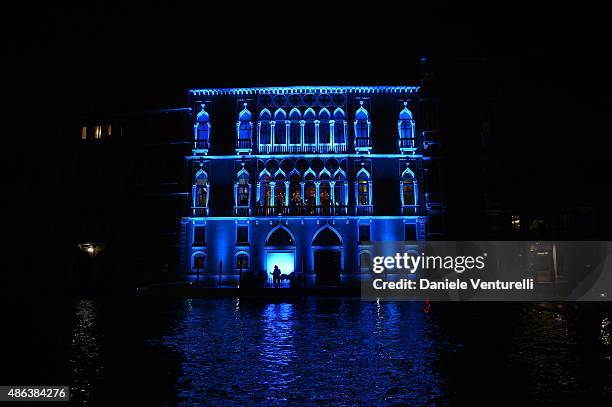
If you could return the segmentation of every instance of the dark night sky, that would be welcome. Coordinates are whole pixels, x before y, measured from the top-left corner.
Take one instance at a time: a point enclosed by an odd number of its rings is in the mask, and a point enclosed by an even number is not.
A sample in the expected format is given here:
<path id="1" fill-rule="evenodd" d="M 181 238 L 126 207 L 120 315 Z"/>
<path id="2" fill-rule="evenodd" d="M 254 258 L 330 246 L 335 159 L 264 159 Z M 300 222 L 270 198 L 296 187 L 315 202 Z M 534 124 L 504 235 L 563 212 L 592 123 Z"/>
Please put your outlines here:
<path id="1" fill-rule="evenodd" d="M 556 173 L 573 158 L 566 157 L 569 147 L 575 158 L 586 152 L 591 156 L 583 159 L 583 171 L 602 171 L 606 166 L 591 157 L 607 157 L 607 149 L 601 132 L 602 124 L 604 79 L 608 74 L 604 65 L 603 26 L 597 18 L 604 15 L 583 1 L 580 7 L 555 5 L 534 6 L 534 2 L 513 2 L 505 8 L 476 3 L 451 5 L 440 1 L 429 1 L 425 7 L 413 2 L 394 3 L 375 9 L 369 3 L 342 8 L 325 2 L 324 9 L 298 11 L 290 4 L 260 6 L 260 2 L 244 5 L 235 2 L 214 10 L 202 1 L 193 4 L 105 5 L 87 2 L 75 8 L 53 4 L 36 7 L 26 3 L 7 16 L 11 24 L 8 42 L 10 91 L 22 115 L 46 105 L 45 112 L 54 115 L 133 110 L 183 105 L 187 87 L 325 83 L 395 83 L 418 77 L 418 57 L 489 57 L 501 70 L 506 101 L 514 108 L 505 115 L 517 115 L 517 122 L 507 121 L 509 133 L 516 132 L 517 142 L 516 155 L 528 162 L 547 161 L 546 165 L 536 164 L 539 170 Z"/>

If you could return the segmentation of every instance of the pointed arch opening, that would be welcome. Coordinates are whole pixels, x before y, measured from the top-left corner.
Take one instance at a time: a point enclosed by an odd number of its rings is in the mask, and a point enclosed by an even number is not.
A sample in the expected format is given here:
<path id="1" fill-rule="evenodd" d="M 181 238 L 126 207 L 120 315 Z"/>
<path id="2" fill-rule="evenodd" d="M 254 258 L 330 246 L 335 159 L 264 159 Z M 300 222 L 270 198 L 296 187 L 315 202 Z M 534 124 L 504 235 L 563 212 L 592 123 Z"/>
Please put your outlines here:
<path id="1" fill-rule="evenodd" d="M 398 125 L 399 143 L 400 151 L 405 152 L 414 151 L 415 143 L 415 130 L 413 117 L 412 113 L 407 106 L 407 102 L 403 102 L 404 107 L 399 114 Z"/>
<path id="2" fill-rule="evenodd" d="M 195 146 L 196 150 L 202 150 L 207 151 L 209 148 L 210 132 L 211 126 L 209 113 L 206 110 L 206 105 L 201 103 L 201 108 L 200 112 L 196 115 L 195 134 Z"/>
<path id="3" fill-rule="evenodd" d="M 368 112 L 363 105 L 364 101 L 362 99 L 360 102 L 360 107 L 356 110 L 355 115 L 354 127 L 355 139 L 355 147 L 357 151 L 368 152 L 371 150 L 370 135 L 370 130 L 371 124 Z"/>
<path id="4" fill-rule="evenodd" d="M 236 148 L 238 153 L 245 152 L 250 153 L 251 150 L 252 140 L 253 125 L 252 120 L 252 114 L 247 107 L 247 102 L 242 105 L 244 106 L 243 110 L 239 112 L 237 124 L 237 144 Z"/>

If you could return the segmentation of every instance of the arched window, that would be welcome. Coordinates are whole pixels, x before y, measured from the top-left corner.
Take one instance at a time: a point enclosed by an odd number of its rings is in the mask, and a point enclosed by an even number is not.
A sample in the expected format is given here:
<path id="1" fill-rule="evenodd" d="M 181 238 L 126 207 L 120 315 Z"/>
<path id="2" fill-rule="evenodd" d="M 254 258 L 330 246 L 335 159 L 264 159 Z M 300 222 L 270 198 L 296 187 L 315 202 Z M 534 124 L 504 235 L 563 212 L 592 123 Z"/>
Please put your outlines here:
<path id="1" fill-rule="evenodd" d="M 401 197 L 403 206 L 413 205 L 417 205 L 416 192 L 416 185 L 414 175 L 410 169 L 406 168 L 402 174 L 401 179 Z"/>
<path id="2" fill-rule="evenodd" d="M 332 200 L 331 199 L 331 192 L 330 186 L 331 175 L 327 169 L 323 169 L 319 175 L 320 186 L 319 184 L 319 204 L 321 207 L 330 208 Z M 329 209 L 323 211 L 323 215 L 329 214 Z"/>
<path id="3" fill-rule="evenodd" d="M 244 103 L 244 108 L 239 114 L 237 125 L 237 150 L 245 152 L 246 151 L 250 152 L 251 147 L 252 129 L 252 116 L 251 112 L 247 108 L 247 103 Z"/>
<path id="4" fill-rule="evenodd" d="M 316 204 L 316 191 L 315 182 L 316 176 L 313 170 L 309 168 L 305 173 L 304 176 L 305 185 L 304 190 L 304 201 L 308 207 L 308 212 L 312 214 L 314 211 L 314 207 Z"/>
<path id="5" fill-rule="evenodd" d="M 275 174 L 274 179 L 275 183 L 274 194 L 274 206 L 279 207 L 286 206 L 286 181 L 285 183 L 286 178 L 285 174 L 280 168 Z"/>
<path id="6" fill-rule="evenodd" d="M 194 254 L 192 260 L 192 269 L 197 271 L 202 270 L 206 268 L 206 257 L 204 253 L 199 252 Z"/>
<path id="7" fill-rule="evenodd" d="M 237 253 L 235 257 L 236 262 L 235 260 L 236 269 L 243 271 L 249 270 L 249 254 L 246 252 L 242 251 Z"/>
<path id="8" fill-rule="evenodd" d="M 319 113 L 319 143 L 326 144 L 330 143 L 330 113 L 326 108 L 322 108 Z"/>
<path id="9" fill-rule="evenodd" d="M 360 101 L 360 106 L 357 110 L 355 114 L 354 130 L 355 132 L 355 146 L 356 150 L 361 151 L 365 151 L 369 152 L 371 148 L 370 143 L 370 124 L 369 115 L 367 111 L 363 106 L 363 101 Z"/>
<path id="10" fill-rule="evenodd" d="M 341 246 L 343 245 L 341 236 L 339 232 L 334 228 L 328 225 L 321 227 L 313 236 L 312 246 Z"/>
<path id="11" fill-rule="evenodd" d="M 366 251 L 362 251 L 359 255 L 359 266 L 360 270 L 362 273 L 371 271 L 372 266 L 372 258 L 371 253 Z"/>
<path id="12" fill-rule="evenodd" d="M 195 129 L 196 127 L 195 141 L 196 145 L 196 149 L 202 150 L 206 150 L 209 148 L 210 130 L 211 127 L 209 115 L 205 108 L 205 104 L 201 104 L 201 111 L 197 115 Z"/>
<path id="13" fill-rule="evenodd" d="M 291 110 L 289 115 L 290 125 L 290 144 L 298 145 L 301 144 L 301 115 L 300 111 L 296 108 Z"/>
<path id="14" fill-rule="evenodd" d="M 334 144 L 345 144 L 345 126 L 346 120 L 344 111 L 340 108 L 337 108 L 334 112 Z"/>
<path id="15" fill-rule="evenodd" d="M 305 120 L 304 129 L 304 143 L 307 145 L 315 145 L 315 113 L 312 108 L 308 108 L 304 114 L 304 122 Z"/>
<path id="16" fill-rule="evenodd" d="M 259 179 L 259 205 L 264 207 L 264 211 L 266 210 L 265 207 L 271 206 L 271 197 L 272 197 L 270 181 L 271 181 L 271 176 L 267 170 L 263 170 L 260 174 Z"/>
<path id="17" fill-rule="evenodd" d="M 268 235 L 266 241 L 265 246 L 295 246 L 295 241 L 291 232 L 284 226 L 279 225 L 272 229 Z"/>
<path id="18" fill-rule="evenodd" d="M 206 208 L 208 205 L 208 189 L 209 183 L 207 174 L 203 170 L 199 170 L 195 177 L 194 190 L 194 208 Z"/>
<path id="19" fill-rule="evenodd" d="M 271 117 L 271 113 L 268 109 L 264 109 L 260 112 L 259 119 L 259 144 L 271 144 L 271 128 L 270 123 Z"/>
<path id="20" fill-rule="evenodd" d="M 237 200 L 237 206 L 249 206 L 250 202 L 250 192 L 249 175 L 247 171 L 242 168 L 237 175 L 237 182 L 236 186 L 237 190 L 236 192 Z"/>
<path id="21" fill-rule="evenodd" d="M 278 145 L 286 144 L 286 123 L 287 115 L 283 109 L 279 109 L 275 112 L 274 119 L 275 127 L 274 134 L 274 143 Z"/>
<path id="22" fill-rule="evenodd" d="M 339 168 L 334 175 L 334 200 L 336 206 L 347 206 L 346 197 L 346 176 L 344 172 Z"/>
<path id="23" fill-rule="evenodd" d="M 302 200 L 301 187 L 301 175 L 295 170 L 290 173 L 289 179 L 290 177 L 290 205 L 295 207 L 301 204 Z"/>
<path id="24" fill-rule="evenodd" d="M 404 151 L 408 149 L 413 149 L 414 145 L 414 123 L 412 113 L 408 110 L 407 106 L 407 102 L 404 102 L 404 108 L 400 113 L 398 122 L 399 144 L 400 150 Z"/>
<path id="25" fill-rule="evenodd" d="M 371 205 L 371 186 L 370 175 L 366 170 L 362 168 L 357 175 L 357 205 Z"/>

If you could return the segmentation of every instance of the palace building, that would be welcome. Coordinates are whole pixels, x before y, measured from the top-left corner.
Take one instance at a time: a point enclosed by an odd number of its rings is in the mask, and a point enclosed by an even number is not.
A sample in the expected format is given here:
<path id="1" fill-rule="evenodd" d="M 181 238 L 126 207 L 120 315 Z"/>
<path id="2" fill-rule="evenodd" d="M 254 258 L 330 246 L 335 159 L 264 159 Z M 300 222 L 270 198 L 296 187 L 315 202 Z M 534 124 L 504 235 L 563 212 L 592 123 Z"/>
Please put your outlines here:
<path id="1" fill-rule="evenodd" d="M 438 145 L 437 101 L 421 97 L 419 86 L 305 86 L 290 87 L 193 89 L 189 91 L 193 122 L 193 142 L 191 152 L 186 158 L 191 185 L 187 216 L 181 218 L 179 236 L 179 269 L 192 279 L 209 286 L 237 286 L 248 281 L 269 282 L 275 265 L 281 270 L 283 280 L 293 280 L 306 287 L 359 284 L 361 273 L 370 269 L 373 242 L 435 239 L 441 235 L 443 208 L 439 198 L 436 152 Z"/>

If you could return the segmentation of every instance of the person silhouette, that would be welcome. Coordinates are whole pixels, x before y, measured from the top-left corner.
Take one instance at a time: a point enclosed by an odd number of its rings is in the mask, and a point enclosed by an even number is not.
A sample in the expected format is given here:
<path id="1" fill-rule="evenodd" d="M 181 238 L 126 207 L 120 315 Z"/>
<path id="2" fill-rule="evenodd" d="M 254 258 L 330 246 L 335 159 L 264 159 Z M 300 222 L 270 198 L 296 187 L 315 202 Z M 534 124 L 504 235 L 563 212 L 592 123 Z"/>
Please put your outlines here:
<path id="1" fill-rule="evenodd" d="M 277 265 L 275 265 L 272 273 L 273 277 L 273 281 L 274 285 L 275 288 L 279 288 L 281 281 L 281 271 Z"/>

